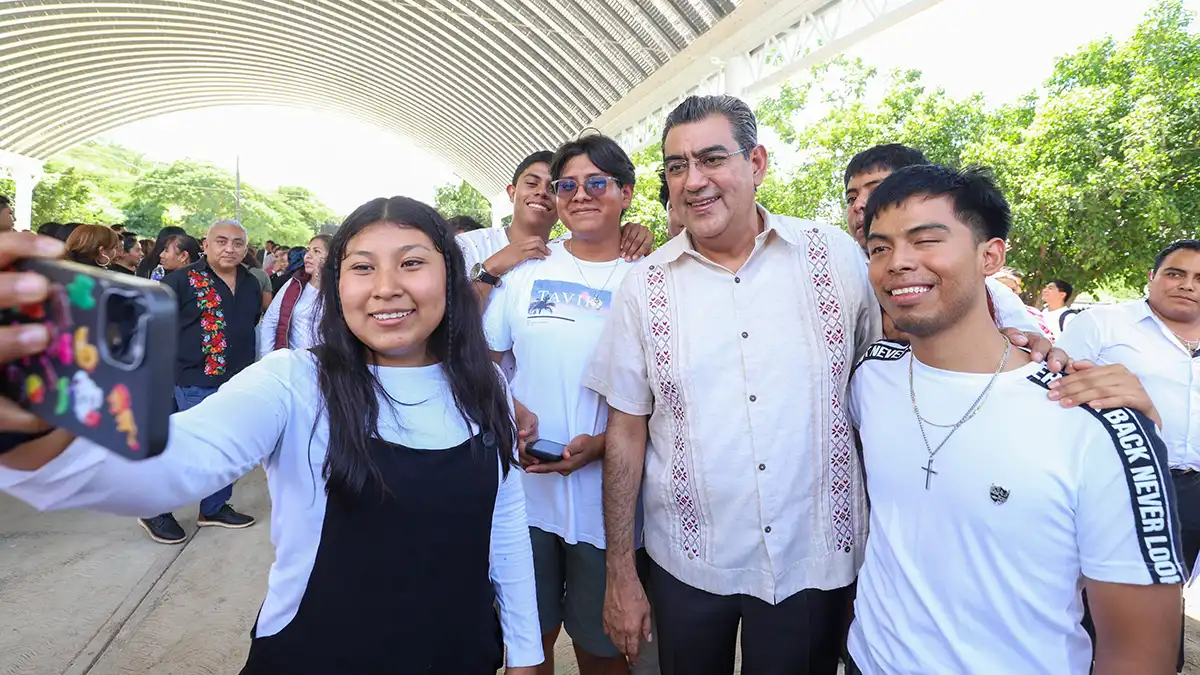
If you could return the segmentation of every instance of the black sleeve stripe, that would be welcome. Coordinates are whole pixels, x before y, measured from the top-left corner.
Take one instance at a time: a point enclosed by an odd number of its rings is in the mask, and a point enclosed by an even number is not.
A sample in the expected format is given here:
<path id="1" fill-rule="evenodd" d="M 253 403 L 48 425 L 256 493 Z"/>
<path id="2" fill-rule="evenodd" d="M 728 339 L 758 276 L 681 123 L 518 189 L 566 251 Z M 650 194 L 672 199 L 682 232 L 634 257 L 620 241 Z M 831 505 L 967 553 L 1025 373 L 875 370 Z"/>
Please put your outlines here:
<path id="1" fill-rule="evenodd" d="M 855 365 L 853 370 L 857 370 L 864 362 L 872 360 L 889 361 L 897 361 L 904 357 L 910 350 L 910 346 L 906 344 L 885 340 L 879 340 L 869 346 L 864 354 Z"/>
<path id="2" fill-rule="evenodd" d="M 1080 407 L 1099 421 L 1109 434 L 1123 466 L 1140 548 L 1153 584 L 1179 584 L 1185 580 L 1185 568 L 1173 483 L 1169 476 L 1166 447 L 1154 428 L 1153 423 L 1140 412 L 1126 408 L 1096 410 L 1085 405 Z M 1056 377 L 1044 368 L 1028 380 L 1048 390 L 1048 383 Z"/>

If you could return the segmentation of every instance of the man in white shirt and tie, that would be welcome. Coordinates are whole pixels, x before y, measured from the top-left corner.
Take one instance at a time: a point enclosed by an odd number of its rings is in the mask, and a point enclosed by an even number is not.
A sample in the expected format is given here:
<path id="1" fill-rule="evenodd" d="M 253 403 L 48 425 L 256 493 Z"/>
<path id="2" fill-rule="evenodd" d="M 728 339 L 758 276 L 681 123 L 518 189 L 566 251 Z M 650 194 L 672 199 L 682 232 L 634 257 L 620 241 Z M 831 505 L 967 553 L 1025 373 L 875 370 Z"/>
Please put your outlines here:
<path id="1" fill-rule="evenodd" d="M 1193 567 L 1200 552 L 1200 240 L 1184 239 L 1169 245 L 1157 257 L 1151 272 L 1147 298 L 1114 305 L 1091 307 L 1069 323 L 1058 343 L 1074 357 L 1091 360 L 1101 365 L 1122 364 L 1139 377 L 1161 415 L 1162 435 L 1168 450 L 1169 463 L 1177 494 L 1186 563 Z"/>

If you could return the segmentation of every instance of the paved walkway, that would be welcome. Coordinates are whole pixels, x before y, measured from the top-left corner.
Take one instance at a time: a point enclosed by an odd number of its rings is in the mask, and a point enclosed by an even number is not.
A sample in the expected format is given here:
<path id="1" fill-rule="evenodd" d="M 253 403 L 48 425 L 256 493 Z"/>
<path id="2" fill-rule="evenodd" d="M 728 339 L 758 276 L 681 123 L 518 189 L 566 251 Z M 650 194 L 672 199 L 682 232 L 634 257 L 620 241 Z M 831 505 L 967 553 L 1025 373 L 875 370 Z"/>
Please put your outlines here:
<path id="1" fill-rule="evenodd" d="M 269 508 L 262 472 L 257 470 L 237 485 L 233 502 L 239 509 L 260 517 L 260 524 L 242 532 L 208 528 L 198 532 L 183 546 L 164 546 L 150 542 L 132 519 L 82 512 L 42 514 L 4 495 L 0 495 L 0 675 L 228 675 L 238 672 L 248 649 L 250 629 L 264 594 L 268 568 L 273 558 L 267 523 Z M 566 638 L 558 644 L 558 672 L 564 675 L 577 673 Z M 1189 674 L 1200 675 L 1200 641 L 1189 639 Z M 176 513 L 185 530 L 195 531 L 195 509 Z M 1189 604 L 1200 609 L 1200 586 Z M 1200 637 L 1200 624 L 1191 625 L 1188 633 Z"/>

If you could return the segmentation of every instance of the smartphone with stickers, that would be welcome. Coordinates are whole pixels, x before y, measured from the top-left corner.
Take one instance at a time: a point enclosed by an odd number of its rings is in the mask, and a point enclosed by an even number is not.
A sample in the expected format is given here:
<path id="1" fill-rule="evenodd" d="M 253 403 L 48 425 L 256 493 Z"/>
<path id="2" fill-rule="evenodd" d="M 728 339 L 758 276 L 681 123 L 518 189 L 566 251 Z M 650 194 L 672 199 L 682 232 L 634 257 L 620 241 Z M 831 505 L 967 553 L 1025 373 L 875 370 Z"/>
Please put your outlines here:
<path id="1" fill-rule="evenodd" d="M 51 292 L 46 302 L 0 312 L 1 325 L 41 322 L 49 328 L 51 345 L 44 353 L 7 364 L 2 373 L 3 395 L 16 401 L 52 425 L 87 438 L 130 459 L 144 459 L 161 453 L 167 441 L 169 419 L 174 405 L 173 391 L 177 348 L 177 304 L 172 290 L 157 282 L 70 262 L 32 259 L 19 262 L 17 268 L 41 274 L 50 280 Z"/>

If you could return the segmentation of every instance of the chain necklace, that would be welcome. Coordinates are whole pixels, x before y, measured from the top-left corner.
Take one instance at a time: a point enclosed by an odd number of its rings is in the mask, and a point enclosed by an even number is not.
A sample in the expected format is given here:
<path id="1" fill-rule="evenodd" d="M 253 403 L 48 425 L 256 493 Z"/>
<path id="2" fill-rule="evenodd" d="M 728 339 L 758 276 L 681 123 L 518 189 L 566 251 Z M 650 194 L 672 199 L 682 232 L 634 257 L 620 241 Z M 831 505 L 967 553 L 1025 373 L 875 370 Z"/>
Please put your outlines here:
<path id="1" fill-rule="evenodd" d="M 936 448 L 931 446 L 924 428 L 925 423 L 919 412 L 915 391 L 914 380 L 914 366 L 915 356 L 910 352 L 909 375 L 910 396 L 914 413 L 917 418 L 918 424 L 928 455 L 927 465 L 920 468 L 926 472 L 925 483 L 925 489 L 929 491 L 932 476 L 937 473 L 933 468 L 934 457 L 961 426 L 971 419 L 982 406 L 990 391 L 1004 369 L 1012 349 L 1011 343 L 1006 341 L 1006 347 L 998 368 L 992 376 L 984 390 L 958 422 L 950 426 L 950 430 Z"/>
<path id="2" fill-rule="evenodd" d="M 1194 354 L 1198 351 L 1200 351 L 1200 339 L 1194 340 L 1189 340 L 1172 330 L 1172 334 L 1177 338 L 1190 353 Z"/>
<path id="3" fill-rule="evenodd" d="M 580 276 L 583 280 L 586 287 L 599 293 L 605 292 L 616 270 L 619 266 L 619 261 L 614 261 L 608 277 L 605 281 L 603 286 L 598 287 L 591 284 L 584 273 L 582 268 L 579 263 L 578 259 L 571 250 L 569 246 L 570 242 L 564 243 L 564 248 L 566 249 L 575 265 Z"/>

